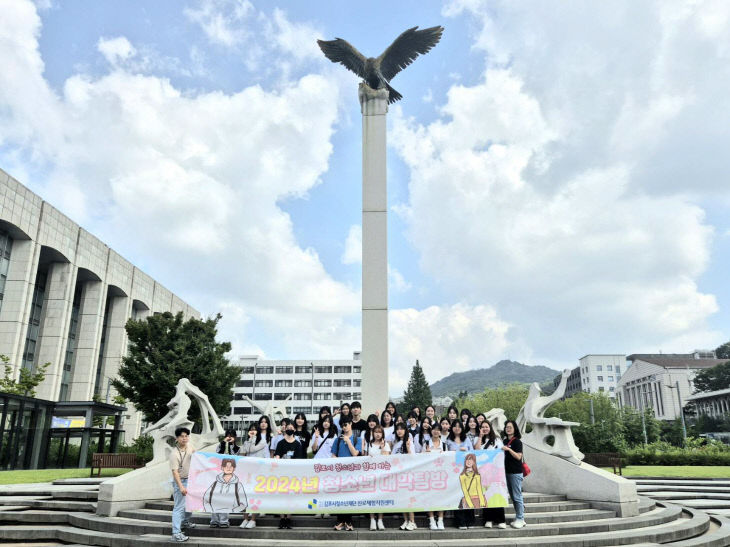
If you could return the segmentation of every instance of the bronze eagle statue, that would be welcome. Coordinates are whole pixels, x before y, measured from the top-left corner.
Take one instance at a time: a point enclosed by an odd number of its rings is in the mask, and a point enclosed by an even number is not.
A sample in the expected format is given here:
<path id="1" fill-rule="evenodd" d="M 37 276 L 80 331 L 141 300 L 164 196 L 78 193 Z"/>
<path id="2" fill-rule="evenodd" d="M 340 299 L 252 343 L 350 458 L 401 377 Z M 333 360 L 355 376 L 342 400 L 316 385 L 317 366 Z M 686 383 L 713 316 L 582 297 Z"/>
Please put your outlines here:
<path id="1" fill-rule="evenodd" d="M 389 94 L 389 103 L 393 103 L 401 99 L 402 95 L 392 88 L 389 83 L 392 78 L 409 65 L 421 54 L 427 53 L 440 41 L 444 28 L 437 26 L 421 30 L 416 26 L 405 31 L 377 58 L 369 57 L 367 58 L 348 42 L 340 38 L 331 41 L 317 40 L 319 47 L 330 61 L 341 64 L 359 76 L 373 89 L 387 88 Z"/>

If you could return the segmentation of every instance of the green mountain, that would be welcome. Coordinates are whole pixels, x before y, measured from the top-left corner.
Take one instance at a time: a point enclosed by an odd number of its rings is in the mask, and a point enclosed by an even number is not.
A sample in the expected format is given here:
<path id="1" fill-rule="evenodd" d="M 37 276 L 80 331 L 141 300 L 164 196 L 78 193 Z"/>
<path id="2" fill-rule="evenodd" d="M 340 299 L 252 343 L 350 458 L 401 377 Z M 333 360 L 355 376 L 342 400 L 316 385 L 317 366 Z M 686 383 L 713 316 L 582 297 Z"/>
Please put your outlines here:
<path id="1" fill-rule="evenodd" d="M 454 373 L 430 385 L 433 397 L 449 396 L 456 397 L 461 392 L 465 391 L 471 394 L 480 392 L 489 387 L 496 387 L 500 385 L 512 383 L 528 383 L 537 382 L 544 385 L 548 383 L 552 384 L 552 380 L 561 372 L 544 366 L 531 366 L 508 360 L 502 360 L 491 367 Z"/>

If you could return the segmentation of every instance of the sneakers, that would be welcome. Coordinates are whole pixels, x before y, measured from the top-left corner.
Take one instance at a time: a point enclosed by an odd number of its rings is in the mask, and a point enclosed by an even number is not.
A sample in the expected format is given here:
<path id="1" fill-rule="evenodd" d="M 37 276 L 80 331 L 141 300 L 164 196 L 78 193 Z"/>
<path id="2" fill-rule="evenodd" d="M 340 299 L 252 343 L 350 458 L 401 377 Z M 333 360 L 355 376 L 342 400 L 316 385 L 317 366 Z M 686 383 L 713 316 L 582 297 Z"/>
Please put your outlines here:
<path id="1" fill-rule="evenodd" d="M 496 527 L 500 529 L 506 529 L 507 526 L 505 522 L 499 522 Z"/>
<path id="2" fill-rule="evenodd" d="M 218 522 L 211 522 L 209 526 L 211 528 L 217 528 L 219 526 Z"/>
<path id="3" fill-rule="evenodd" d="M 377 524 L 375 519 L 371 517 L 370 522 L 370 530 L 372 531 L 376 531 L 377 529 Z"/>
<path id="4" fill-rule="evenodd" d="M 407 521 L 409 520 L 404 520 L 404 521 L 400 527 L 398 527 L 402 530 L 406 530 L 409 522 Z"/>
<path id="5" fill-rule="evenodd" d="M 525 521 L 522 519 L 515 519 L 511 524 L 512 527 L 516 529 L 520 529 L 526 525 Z"/>
<path id="6" fill-rule="evenodd" d="M 239 527 L 244 529 L 247 528 L 250 521 L 245 519 L 244 519 L 239 526 Z"/>
<path id="7" fill-rule="evenodd" d="M 459 526 L 458 529 L 461 530 L 466 530 L 468 529 L 467 526 Z"/>
<path id="8" fill-rule="evenodd" d="M 429 521 L 429 529 L 432 530 L 438 530 L 438 527 L 434 518 L 430 516 Z"/>
<path id="9" fill-rule="evenodd" d="M 184 521 L 181 525 L 181 529 L 185 530 L 186 529 L 192 529 L 196 528 L 196 524 L 190 521 Z"/>
<path id="10" fill-rule="evenodd" d="M 384 523 L 382 519 L 378 519 L 377 522 L 377 526 L 378 530 L 385 530 L 385 528 Z"/>
<path id="11" fill-rule="evenodd" d="M 250 520 L 248 520 L 246 526 L 247 529 L 252 529 L 256 527 L 256 521 L 252 519 Z"/>
<path id="12" fill-rule="evenodd" d="M 484 527 L 487 528 L 492 528 L 493 524 L 491 521 L 487 521 L 484 523 Z"/>
<path id="13" fill-rule="evenodd" d="M 188 540 L 189 539 L 186 535 L 182 533 L 177 533 L 179 534 L 173 534 L 171 538 L 172 542 L 184 542 Z"/>
<path id="14" fill-rule="evenodd" d="M 409 531 L 411 531 L 417 529 L 417 526 L 415 522 L 413 521 L 409 521 L 407 524 L 405 529 Z"/>
<path id="15" fill-rule="evenodd" d="M 443 518 L 439 518 L 437 522 L 438 531 L 439 530 L 445 530 Z"/>
<path id="16" fill-rule="evenodd" d="M 229 528 L 229 523 L 220 523 L 218 526 L 221 528 Z"/>

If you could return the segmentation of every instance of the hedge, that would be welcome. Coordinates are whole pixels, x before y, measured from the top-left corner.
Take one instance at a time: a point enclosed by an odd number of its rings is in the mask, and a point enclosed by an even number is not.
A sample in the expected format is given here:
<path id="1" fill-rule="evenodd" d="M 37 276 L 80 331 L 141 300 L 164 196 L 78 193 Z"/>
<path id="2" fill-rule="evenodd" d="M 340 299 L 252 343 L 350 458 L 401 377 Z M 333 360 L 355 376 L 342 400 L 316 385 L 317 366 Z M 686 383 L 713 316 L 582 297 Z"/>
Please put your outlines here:
<path id="1" fill-rule="evenodd" d="M 663 443 L 653 443 L 646 446 L 625 450 L 621 454 L 624 465 L 704 465 L 708 466 L 721 465 L 730 465 L 730 447 L 717 444 L 700 447 L 679 448 Z"/>

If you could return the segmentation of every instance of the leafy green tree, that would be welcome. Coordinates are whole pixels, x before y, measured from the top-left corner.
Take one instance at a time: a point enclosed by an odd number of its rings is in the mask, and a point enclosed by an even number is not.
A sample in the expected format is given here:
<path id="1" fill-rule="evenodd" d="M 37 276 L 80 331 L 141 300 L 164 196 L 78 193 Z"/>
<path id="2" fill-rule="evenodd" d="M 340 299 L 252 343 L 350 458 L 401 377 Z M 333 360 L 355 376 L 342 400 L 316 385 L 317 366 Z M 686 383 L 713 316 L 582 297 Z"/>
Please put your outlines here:
<path id="1" fill-rule="evenodd" d="M 430 388 L 418 359 L 413 367 L 407 388 L 404 394 L 404 399 L 402 405 L 405 413 L 415 406 L 419 407 L 423 410 L 427 406 L 432 404 L 432 396 Z"/>
<path id="2" fill-rule="evenodd" d="M 459 409 L 468 408 L 473 414 L 484 413 L 494 408 L 503 408 L 508 419 L 516 419 L 516 418 L 528 395 L 528 385 L 515 383 L 493 388 L 486 388 L 482 393 L 478 393 L 470 396 L 460 398 L 454 403 Z"/>
<path id="3" fill-rule="evenodd" d="M 50 366 L 50 362 L 40 365 L 34 370 L 24 368 L 20 368 L 19 377 L 16 381 L 13 377 L 13 368 L 9 363 L 9 358 L 4 355 L 0 355 L 0 360 L 3 364 L 4 370 L 4 376 L 0 381 L 0 392 L 25 396 L 30 397 L 35 397 L 36 393 L 35 389 L 45 379 L 46 369 Z"/>
<path id="4" fill-rule="evenodd" d="M 123 357 L 118 377 L 111 382 L 116 391 L 143 413 L 148 421 L 156 421 L 168 412 L 167 404 L 174 395 L 177 382 L 182 378 L 187 378 L 207 395 L 212 406 L 219 414 L 227 414 L 232 396 L 231 390 L 240 375 L 239 369 L 231 365 L 224 355 L 231 350 L 230 342 L 216 342 L 217 325 L 221 318 L 220 314 L 205 320 L 191 318 L 184 322 L 182 312 L 175 315 L 166 313 L 152 315 L 141 321 L 129 320 L 126 325 L 129 342 L 128 356 Z M 190 419 L 196 421 L 199 416 L 198 405 L 192 405 Z"/>
<path id="5" fill-rule="evenodd" d="M 646 429 L 647 439 L 648 443 L 652 443 L 660 440 L 661 428 L 661 422 L 655 418 L 653 410 L 648 408 L 643 411 L 644 421 L 642 425 L 642 413 L 634 408 L 626 406 L 621 410 L 621 414 L 624 426 L 624 437 L 628 446 L 638 446 L 644 444 L 644 439 L 643 430 Z"/>
<path id="6" fill-rule="evenodd" d="M 620 411 L 609 397 L 603 393 L 590 394 L 582 392 L 564 400 L 556 402 L 548 408 L 546 415 L 552 417 L 558 417 L 566 421 L 580 422 L 580 426 L 572 427 L 572 433 L 577 446 L 584 452 L 592 453 L 599 452 L 615 452 L 624 449 L 626 445 L 622 416 Z M 591 399 L 593 404 L 595 424 L 591 420 Z"/>
<path id="7" fill-rule="evenodd" d="M 693 381 L 696 391 L 701 392 L 706 392 L 727 389 L 730 384 L 730 362 L 726 362 L 707 369 L 703 369 L 696 374 Z"/>
<path id="8" fill-rule="evenodd" d="M 715 350 L 716 358 L 721 359 L 730 359 L 730 342 L 726 342 L 726 343 L 721 345 Z"/>

